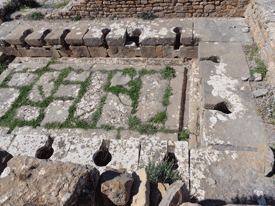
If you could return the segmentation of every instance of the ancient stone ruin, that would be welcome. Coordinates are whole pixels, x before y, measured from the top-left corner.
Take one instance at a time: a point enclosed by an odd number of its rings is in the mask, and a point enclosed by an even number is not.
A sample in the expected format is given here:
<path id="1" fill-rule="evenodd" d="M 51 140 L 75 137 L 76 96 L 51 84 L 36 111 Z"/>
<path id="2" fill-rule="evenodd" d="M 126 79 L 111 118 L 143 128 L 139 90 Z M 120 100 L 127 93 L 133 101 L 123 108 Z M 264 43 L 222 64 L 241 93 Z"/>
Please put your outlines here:
<path id="1" fill-rule="evenodd" d="M 224 205 L 228 204 L 275 205 L 274 175 L 275 115 L 274 63 L 275 5 L 271 0 L 224 0 L 218 1 L 194 0 L 80 1 L 61 2 L 48 0 L 41 2 L 42 8 L 24 8 L 9 14 L 7 10 L 7 2 L 1 2 L 0 18 L 3 22 L 0 26 L 0 174 L 0 205 L 66 205 L 93 206 L 110 205 L 153 206 Z M 28 19 L 34 11 L 45 18 L 38 21 Z M 57 8 L 60 2 L 64 7 Z"/>

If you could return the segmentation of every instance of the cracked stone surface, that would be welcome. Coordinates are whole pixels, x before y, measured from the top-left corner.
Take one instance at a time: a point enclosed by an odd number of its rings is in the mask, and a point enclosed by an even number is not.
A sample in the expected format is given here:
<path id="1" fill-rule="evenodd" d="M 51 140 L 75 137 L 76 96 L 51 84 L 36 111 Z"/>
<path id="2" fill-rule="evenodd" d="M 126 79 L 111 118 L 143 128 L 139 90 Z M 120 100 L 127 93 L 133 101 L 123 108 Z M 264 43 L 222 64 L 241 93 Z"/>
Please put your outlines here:
<path id="1" fill-rule="evenodd" d="M 63 80 L 74 81 L 81 81 L 81 82 L 85 81 L 88 76 L 89 78 L 90 71 L 83 71 L 82 73 L 78 73 L 74 71 L 70 72 L 69 75 Z"/>
<path id="2" fill-rule="evenodd" d="M 37 116 L 38 118 L 40 112 L 40 108 L 36 107 L 33 107 L 28 105 L 27 106 L 23 106 L 17 109 L 16 112 L 15 118 L 17 118 L 25 121 L 29 121 L 37 119 Z"/>
<path id="3" fill-rule="evenodd" d="M 104 125 L 106 124 L 114 126 L 116 128 L 121 127 L 128 128 L 128 120 L 130 116 L 132 108 L 133 107 L 123 105 L 119 100 L 119 98 L 115 95 L 111 93 L 109 93 L 107 97 L 105 105 L 103 106 L 102 113 L 101 117 L 97 125 L 98 126 Z"/>
<path id="4" fill-rule="evenodd" d="M 85 94 L 82 98 L 80 102 L 76 104 L 76 108 L 75 117 L 80 116 L 80 119 L 88 122 L 92 122 L 91 121 L 92 114 L 99 108 L 101 98 L 106 94 L 103 90 L 103 88 L 107 80 L 107 78 L 108 74 L 104 74 L 99 71 L 95 71 L 91 76 L 91 81 L 86 93 Z"/>
<path id="5" fill-rule="evenodd" d="M 38 86 L 42 86 L 42 89 L 44 93 L 45 97 L 49 97 L 51 94 L 51 92 L 54 87 L 54 83 L 53 81 L 57 79 L 57 78 L 60 73 L 61 72 L 54 71 L 56 72 L 49 72 L 42 75 L 36 83 L 32 89 L 29 94 L 29 99 L 36 102 L 41 101 L 44 99 L 40 94 L 40 91 L 38 90 Z"/>
<path id="6" fill-rule="evenodd" d="M 33 83 L 35 79 L 37 76 L 36 74 L 30 73 L 15 73 L 12 77 L 8 84 L 10 86 L 25 86 Z"/>
<path id="7" fill-rule="evenodd" d="M 59 87 L 57 91 L 54 95 L 54 97 L 70 97 L 77 98 L 79 90 L 80 90 L 80 85 L 77 85 L 74 84 L 70 85 L 62 85 Z"/>
<path id="8" fill-rule="evenodd" d="M 126 94 L 119 93 L 119 99 L 121 102 L 123 104 L 127 106 L 131 106 L 132 102 L 131 98 Z"/>
<path id="9" fill-rule="evenodd" d="M 47 123 L 59 122 L 61 123 L 65 121 L 69 114 L 68 110 L 71 105 L 72 105 L 73 101 L 69 100 L 65 101 L 58 100 L 54 100 L 45 110 L 45 117 L 41 123 L 41 125 L 45 125 Z"/>
<path id="10" fill-rule="evenodd" d="M 12 104 L 16 99 L 19 95 L 20 94 L 19 90 L 12 88 L 0 88 L 0 105 L 1 103 L 0 110 L 0 117 L 2 117 L 5 113 L 7 111 L 10 109 Z"/>
<path id="11" fill-rule="evenodd" d="M 136 115 L 140 118 L 142 122 L 146 122 L 147 121 L 156 114 L 161 111 L 165 110 L 165 108 L 162 104 L 163 97 L 165 93 L 166 88 L 169 84 L 169 80 L 161 79 L 161 75 L 157 73 L 156 73 L 152 75 L 145 75 L 141 77 L 142 83 L 141 93 L 138 106 Z"/>

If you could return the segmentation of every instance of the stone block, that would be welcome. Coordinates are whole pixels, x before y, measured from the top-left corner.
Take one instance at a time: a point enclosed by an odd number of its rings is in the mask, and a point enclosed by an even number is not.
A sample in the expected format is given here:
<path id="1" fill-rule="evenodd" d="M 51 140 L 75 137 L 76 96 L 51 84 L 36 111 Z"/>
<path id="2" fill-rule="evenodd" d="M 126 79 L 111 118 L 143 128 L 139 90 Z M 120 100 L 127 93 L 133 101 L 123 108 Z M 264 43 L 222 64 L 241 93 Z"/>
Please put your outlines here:
<path id="1" fill-rule="evenodd" d="M 141 56 L 145 58 L 154 58 L 158 57 L 156 55 L 156 47 L 154 46 L 142 46 L 141 49 Z"/>
<path id="2" fill-rule="evenodd" d="M 1 175 L 0 184 L 0 189 L 1 197 L 5 197 L 0 201 L 5 205 L 25 205 L 30 203 L 36 205 L 40 204 L 47 205 L 63 205 L 61 206 L 79 204 L 83 201 L 83 197 L 85 197 L 85 202 L 90 205 L 95 206 L 95 192 L 99 176 L 99 172 L 91 166 L 87 169 L 86 167 L 77 164 L 56 162 L 42 160 L 25 156 L 18 156 L 13 158 L 8 162 L 8 166 Z"/>
<path id="3" fill-rule="evenodd" d="M 68 27 L 70 31 L 65 38 L 66 43 L 73 46 L 79 46 L 84 45 L 84 41 L 83 38 L 86 33 L 87 33 L 91 23 L 92 23 L 96 24 L 92 21 L 79 21 L 69 25 L 69 27 Z"/>
<path id="4" fill-rule="evenodd" d="M 85 46 L 70 46 L 70 50 L 72 51 L 72 57 L 90 57 L 90 54 L 87 47 Z"/>
<path id="5" fill-rule="evenodd" d="M 23 45 L 25 43 L 25 39 L 29 34 L 33 32 L 32 25 L 31 25 L 28 23 L 21 23 L 18 27 L 14 28 L 10 34 L 6 36 L 4 40 L 8 43 L 12 45 Z"/>
<path id="6" fill-rule="evenodd" d="M 19 87 L 29 85 L 33 83 L 35 79 L 36 77 L 37 79 L 37 75 L 32 73 L 15 73 L 12 77 L 10 81 L 8 83 L 9 86 L 14 87 Z"/>
<path id="7" fill-rule="evenodd" d="M 61 22 L 55 22 L 52 26 L 51 30 L 53 30 L 43 39 L 50 45 L 62 45 L 64 44 L 64 40 L 66 36 L 70 31 L 67 27 L 67 25 L 66 25 Z"/>
<path id="8" fill-rule="evenodd" d="M 90 56 L 93 57 L 107 57 L 107 49 L 103 47 L 88 47 L 89 53 L 90 51 Z"/>
<path id="9" fill-rule="evenodd" d="M 17 49 L 14 45 L 10 45 L 12 46 L 0 46 L 0 51 L 6 54 L 7 55 L 12 55 L 17 57 L 21 57 L 20 51 L 19 53 Z"/>

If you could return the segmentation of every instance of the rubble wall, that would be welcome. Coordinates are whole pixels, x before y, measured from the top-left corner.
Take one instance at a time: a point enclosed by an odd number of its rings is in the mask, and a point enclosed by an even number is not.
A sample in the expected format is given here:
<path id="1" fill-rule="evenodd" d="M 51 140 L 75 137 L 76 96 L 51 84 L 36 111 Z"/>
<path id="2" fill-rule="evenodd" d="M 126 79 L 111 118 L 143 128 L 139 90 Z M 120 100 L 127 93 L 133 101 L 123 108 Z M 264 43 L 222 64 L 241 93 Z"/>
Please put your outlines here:
<path id="1" fill-rule="evenodd" d="M 252 0 L 248 7 L 245 15 L 250 27 L 251 27 L 251 31 L 255 41 L 261 49 L 261 57 L 264 61 L 268 68 L 267 79 L 274 87 L 275 71 L 275 64 L 274 66 L 275 58 L 275 42 L 274 38 L 275 34 L 275 19 L 274 12 L 275 6 L 273 0 Z"/>
<path id="2" fill-rule="evenodd" d="M 70 18 L 75 16 L 88 17 L 108 17 L 112 16 L 127 17 L 138 17 L 142 12 L 149 13 L 149 12 L 154 13 L 154 16 L 159 17 L 228 17 L 243 17 L 247 6 L 251 0 L 221 0 L 217 1 L 211 0 L 134 0 L 123 1 L 113 0 L 97 0 L 95 1 L 85 0 L 83 1 L 79 1 L 71 2 L 67 7 L 63 9 L 59 12 L 63 18 Z"/>

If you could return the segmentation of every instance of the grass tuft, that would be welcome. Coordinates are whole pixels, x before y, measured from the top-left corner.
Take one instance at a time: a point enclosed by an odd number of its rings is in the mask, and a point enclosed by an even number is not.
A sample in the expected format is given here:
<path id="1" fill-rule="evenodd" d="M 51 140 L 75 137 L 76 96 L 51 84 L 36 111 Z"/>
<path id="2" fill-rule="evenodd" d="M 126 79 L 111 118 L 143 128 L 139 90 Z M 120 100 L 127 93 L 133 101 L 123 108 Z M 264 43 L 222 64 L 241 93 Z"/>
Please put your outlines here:
<path id="1" fill-rule="evenodd" d="M 190 130 L 186 129 L 185 129 L 181 131 L 180 131 L 178 135 L 180 135 L 178 137 L 180 141 L 184 141 L 188 139 L 190 134 Z"/>
<path id="2" fill-rule="evenodd" d="M 44 15 L 40 12 L 34 12 L 30 14 L 29 14 L 25 17 L 27 17 L 27 19 L 36 21 L 39 20 L 43 19 L 44 17 Z"/>
<path id="3" fill-rule="evenodd" d="M 162 102 L 163 106 L 168 106 L 169 104 L 169 98 L 172 94 L 171 90 L 173 89 L 169 86 L 167 86 L 164 96 Z"/>
<path id="4" fill-rule="evenodd" d="M 127 74 L 130 78 L 131 77 L 132 80 L 134 76 L 135 77 L 137 73 L 135 69 L 131 67 L 132 68 L 124 68 L 122 72 L 122 73 L 125 77 Z"/>
<path id="5" fill-rule="evenodd" d="M 142 69 L 140 70 L 139 71 L 139 75 L 142 76 L 146 75 L 147 74 L 153 74 L 157 71 L 153 70 Z"/>
<path id="6" fill-rule="evenodd" d="M 171 67 L 167 65 L 165 68 L 160 71 L 162 78 L 165 79 L 171 80 L 175 75 L 175 71 L 174 68 Z"/>
<path id="7" fill-rule="evenodd" d="M 150 122 L 156 123 L 160 123 L 165 124 L 165 122 L 167 119 L 167 110 L 165 110 L 161 112 L 158 112 L 155 116 L 150 118 L 149 121 Z"/>

